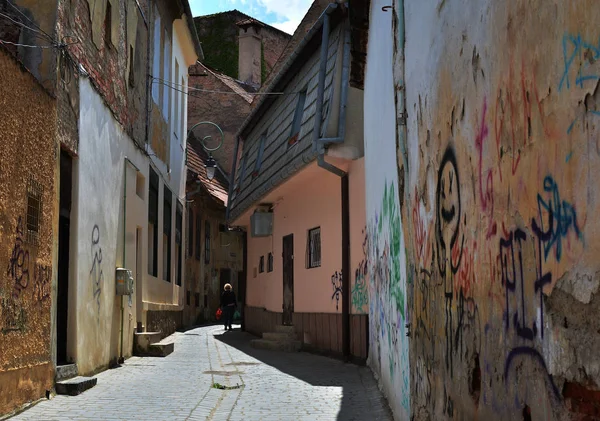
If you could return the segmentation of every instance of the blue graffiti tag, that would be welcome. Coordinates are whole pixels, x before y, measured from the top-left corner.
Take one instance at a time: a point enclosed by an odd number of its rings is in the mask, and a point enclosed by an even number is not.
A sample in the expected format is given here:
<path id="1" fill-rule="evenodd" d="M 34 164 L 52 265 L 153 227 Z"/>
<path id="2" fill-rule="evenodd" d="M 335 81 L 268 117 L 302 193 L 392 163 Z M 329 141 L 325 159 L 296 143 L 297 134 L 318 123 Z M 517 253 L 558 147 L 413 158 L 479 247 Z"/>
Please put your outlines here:
<path id="1" fill-rule="evenodd" d="M 554 246 L 556 260 L 560 261 L 562 254 L 562 240 L 566 237 L 571 229 L 574 231 L 578 239 L 583 240 L 583 236 L 579 228 L 577 221 L 577 216 L 575 208 L 565 200 L 561 200 L 558 186 L 555 180 L 550 176 L 546 176 L 543 183 L 543 188 L 545 192 L 550 193 L 550 197 L 547 201 L 538 193 L 538 199 L 539 225 L 533 217 L 532 220 L 532 227 L 534 232 L 540 237 L 544 237 L 544 258 L 547 259 L 550 252 Z M 548 215 L 548 229 L 544 231 L 544 221 L 543 214 L 544 210 Z"/>
<path id="2" fill-rule="evenodd" d="M 564 71 L 559 84 L 559 91 L 561 91 L 564 85 L 569 89 L 571 86 L 569 74 L 574 64 L 575 60 L 579 55 L 578 63 L 581 63 L 579 67 L 575 84 L 582 89 L 584 81 L 596 80 L 600 79 L 600 75 L 588 71 L 584 75 L 584 67 L 588 67 L 600 58 L 600 37 L 597 45 L 584 41 L 580 33 L 576 35 L 570 34 L 565 34 L 562 41 L 564 64 Z M 569 51 L 571 46 L 573 51 Z"/>

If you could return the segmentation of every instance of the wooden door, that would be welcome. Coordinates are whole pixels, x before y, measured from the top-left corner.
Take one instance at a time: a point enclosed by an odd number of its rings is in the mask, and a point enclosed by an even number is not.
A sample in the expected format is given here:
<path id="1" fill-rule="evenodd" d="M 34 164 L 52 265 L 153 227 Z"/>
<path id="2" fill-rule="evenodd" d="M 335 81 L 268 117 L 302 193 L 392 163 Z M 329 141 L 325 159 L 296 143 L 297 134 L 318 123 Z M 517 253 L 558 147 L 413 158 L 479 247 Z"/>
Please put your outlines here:
<path id="1" fill-rule="evenodd" d="M 283 237 L 283 284 L 283 325 L 292 325 L 294 306 L 293 263 L 293 234 Z"/>

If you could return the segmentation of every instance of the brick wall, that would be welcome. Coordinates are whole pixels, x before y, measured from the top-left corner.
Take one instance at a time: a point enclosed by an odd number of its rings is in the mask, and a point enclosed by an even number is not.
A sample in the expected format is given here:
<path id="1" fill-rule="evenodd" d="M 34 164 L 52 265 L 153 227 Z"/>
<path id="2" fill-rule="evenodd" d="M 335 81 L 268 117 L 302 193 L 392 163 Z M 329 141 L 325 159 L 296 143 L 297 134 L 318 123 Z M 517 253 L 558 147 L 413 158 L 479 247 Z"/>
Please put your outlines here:
<path id="1" fill-rule="evenodd" d="M 94 86 L 104 100 L 118 122 L 122 125 L 129 136 L 140 143 L 145 140 L 146 112 L 146 82 L 147 46 L 147 26 L 135 1 L 98 0 L 72 0 L 68 2 L 59 2 L 57 33 L 61 39 L 68 34 L 79 42 L 68 47 L 69 54 L 74 62 L 81 65 L 88 74 Z M 115 8 L 111 16 L 114 30 L 107 34 L 104 23 L 105 13 L 91 14 L 95 3 L 97 8 L 106 7 L 107 1 Z M 129 81 L 128 64 L 130 58 L 127 31 L 136 33 L 133 55 L 134 78 L 132 85 Z M 70 110 L 79 108 L 71 103 L 59 105 L 59 118 L 66 117 L 73 121 L 74 117 Z M 77 74 L 69 63 L 60 62 L 59 71 L 71 72 L 76 79 Z M 79 95 L 71 95 L 61 100 L 71 102 Z M 75 134 L 65 134 L 65 142 Z M 135 19 L 127 19 L 128 14 L 135 14 Z"/>
<path id="2" fill-rule="evenodd" d="M 232 157 L 235 146 L 235 135 L 238 129 L 251 110 L 249 103 L 239 95 L 235 95 L 231 89 L 215 76 L 209 73 L 208 76 L 190 76 L 189 86 L 214 91 L 224 91 L 229 93 L 203 93 L 199 92 L 188 98 L 188 128 L 201 121 L 211 121 L 219 125 L 225 134 L 224 144 L 219 150 L 215 151 L 213 155 L 223 170 L 227 173 L 231 172 Z M 204 70 L 193 68 L 201 66 L 193 66 L 190 70 L 190 75 L 200 73 Z"/>

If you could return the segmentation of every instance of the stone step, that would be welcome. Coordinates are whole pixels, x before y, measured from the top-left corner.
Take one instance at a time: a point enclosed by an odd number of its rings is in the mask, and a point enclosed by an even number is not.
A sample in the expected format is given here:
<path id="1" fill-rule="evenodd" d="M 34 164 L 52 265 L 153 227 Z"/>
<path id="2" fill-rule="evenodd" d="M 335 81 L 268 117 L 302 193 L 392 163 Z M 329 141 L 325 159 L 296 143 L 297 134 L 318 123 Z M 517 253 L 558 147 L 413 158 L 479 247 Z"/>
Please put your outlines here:
<path id="1" fill-rule="evenodd" d="M 277 325 L 276 327 L 275 325 L 275 332 L 280 333 L 288 333 L 293 334 L 295 333 L 295 329 L 294 326 Z"/>
<path id="2" fill-rule="evenodd" d="M 68 364 L 64 365 L 56 366 L 55 381 L 58 382 L 70 379 L 76 377 L 78 374 L 77 364 Z"/>
<path id="3" fill-rule="evenodd" d="M 134 354 L 140 356 L 145 355 L 148 351 L 151 345 L 155 344 L 160 342 L 162 338 L 162 332 L 143 332 L 139 333 L 135 332 L 134 335 Z"/>
<path id="4" fill-rule="evenodd" d="M 253 339 L 250 343 L 253 348 L 260 349 L 285 352 L 295 352 L 301 350 L 301 341 L 293 340 L 279 341 L 275 341 L 264 339 Z"/>
<path id="5" fill-rule="evenodd" d="M 79 376 L 67 380 L 61 381 L 56 383 L 56 393 L 60 395 L 66 395 L 75 396 L 80 394 L 93 387 L 97 384 L 97 378 Z"/>
<path id="6" fill-rule="evenodd" d="M 295 333 L 270 332 L 266 332 L 262 334 L 263 338 L 264 339 L 274 341 L 283 341 L 290 340 L 292 341 L 296 339 L 296 337 Z"/>
<path id="7" fill-rule="evenodd" d="M 171 354 L 174 350 L 174 341 L 162 341 L 157 343 L 151 344 L 148 349 L 146 356 L 165 357 Z"/>

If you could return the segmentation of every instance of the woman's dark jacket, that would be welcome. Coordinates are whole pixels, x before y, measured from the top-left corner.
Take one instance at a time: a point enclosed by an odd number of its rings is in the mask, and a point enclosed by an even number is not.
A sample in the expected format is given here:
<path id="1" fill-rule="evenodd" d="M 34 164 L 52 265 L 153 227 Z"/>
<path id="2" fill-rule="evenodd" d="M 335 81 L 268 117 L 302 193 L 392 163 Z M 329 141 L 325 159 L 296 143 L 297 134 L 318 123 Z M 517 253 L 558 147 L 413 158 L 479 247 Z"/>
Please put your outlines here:
<path id="1" fill-rule="evenodd" d="M 237 304 L 236 299 L 235 293 L 232 291 L 225 291 L 222 293 L 221 300 L 221 307 L 225 307 L 231 305 L 231 304 L 235 305 Z"/>

